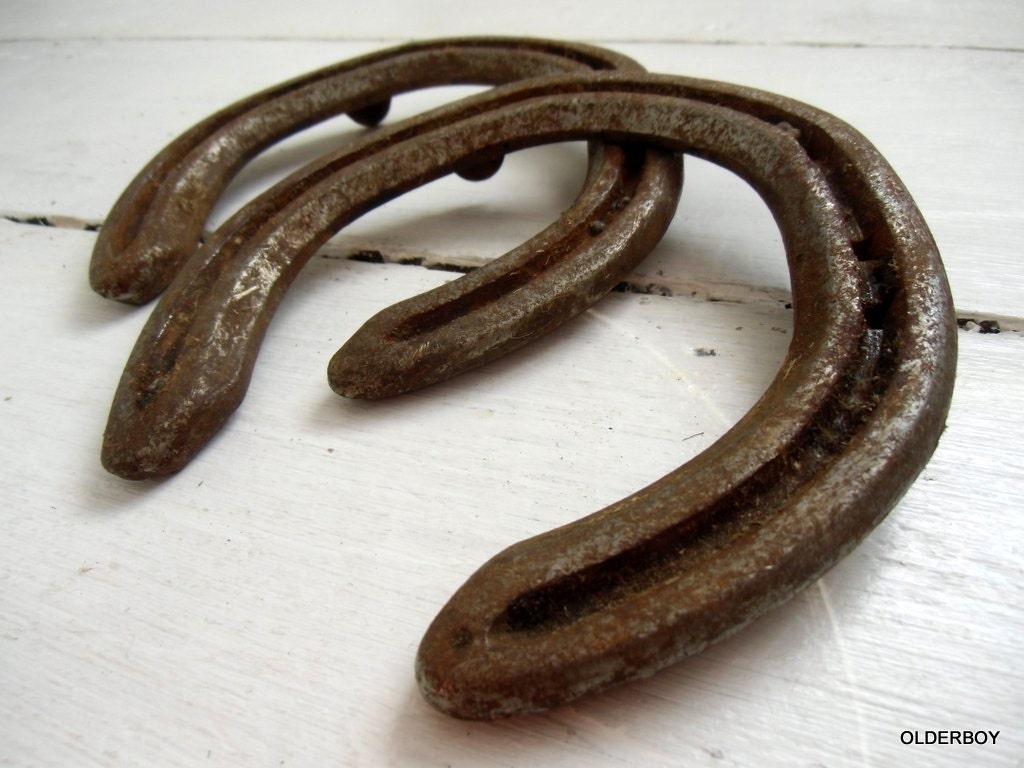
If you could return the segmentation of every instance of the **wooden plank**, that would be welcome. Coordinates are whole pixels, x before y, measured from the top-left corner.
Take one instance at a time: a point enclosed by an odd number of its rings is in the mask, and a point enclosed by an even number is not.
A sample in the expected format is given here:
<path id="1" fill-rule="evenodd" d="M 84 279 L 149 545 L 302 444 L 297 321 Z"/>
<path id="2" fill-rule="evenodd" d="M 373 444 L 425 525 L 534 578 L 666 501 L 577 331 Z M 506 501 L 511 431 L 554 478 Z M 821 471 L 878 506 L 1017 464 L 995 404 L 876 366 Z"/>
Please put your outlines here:
<path id="1" fill-rule="evenodd" d="M 573 4 L 523 0 L 515 4 L 477 3 L 466 0 L 451 0 L 438 7 L 408 0 L 378 0 L 371 13 L 359 5 L 317 0 L 287 7 L 268 0 L 212 3 L 184 0 L 168 7 L 139 3 L 89 0 L 78 4 L 72 13 L 57 0 L 13 3 L 4 17 L 5 39 L 142 38 L 261 38 L 286 39 L 397 40 L 443 36 L 493 34 L 559 37 L 569 34 L 580 40 L 780 44 L 1017 48 L 1024 46 L 1024 13 L 1016 0 L 991 0 L 893 3 L 882 0 L 825 3 L 803 0 L 770 5 L 745 0 L 692 0 L 683 8 L 669 0 L 648 0 L 626 6 L 609 0 L 593 0 L 584 8 Z"/>
<path id="2" fill-rule="evenodd" d="M 334 348 L 374 309 L 451 277 L 419 268 L 315 258 L 273 323 L 247 400 L 219 438 L 185 471 L 164 483 L 134 484 L 108 476 L 97 465 L 98 440 L 112 387 L 145 314 L 91 296 L 83 280 L 93 234 L 0 222 L 4 280 L 0 285 L 0 432 L 0 526 L 6 541 L 0 552 L 0 745 L 12 765 L 252 764 L 456 765 L 791 765 L 796 764 L 1015 765 L 1021 750 L 1021 591 L 1019 491 L 1024 472 L 1013 458 L 1024 420 L 1015 403 L 1024 350 L 1021 334 L 961 333 L 961 371 L 948 430 L 924 474 L 883 525 L 819 584 L 732 639 L 653 678 L 548 714 L 490 725 L 452 722 L 430 711 L 416 693 L 410 668 L 419 637 L 445 599 L 477 565 L 508 544 L 594 510 L 666 472 L 713 441 L 758 398 L 786 352 L 788 313 L 771 302 L 707 302 L 687 298 L 615 294 L 555 337 L 489 368 L 414 395 L 377 404 L 340 401 L 325 388 L 322 370 Z M 902 730 L 1001 729 L 996 747 L 928 749 L 900 744 Z"/>
<path id="3" fill-rule="evenodd" d="M 265 1 L 160 7 L 111 1 L 61 4 L 8 2 L 0 35 L 0 215 L 48 220 L 54 228 L 0 220 L 0 533 L 0 765 L 736 765 L 1021 765 L 1024 680 L 1020 495 L 1024 474 L 1017 455 L 1024 337 L 1020 292 L 1024 156 L 1017 134 L 1022 117 L 1024 6 L 1015 0 L 962 3 L 785 3 L 716 2 L 566 5 L 379 2 L 371 10 L 316 2 L 286 7 Z M 477 264 L 524 240 L 570 202 L 582 178 L 582 147 L 552 147 L 520 153 L 483 186 L 448 178 L 370 215 L 345 231 L 303 272 L 272 325 L 247 399 L 219 437 L 183 473 L 162 483 L 132 484 L 105 474 L 98 464 L 99 440 L 113 387 L 147 312 L 104 302 L 89 292 L 84 275 L 94 235 L 79 228 L 100 219 L 142 162 L 177 133 L 230 100 L 299 73 L 404 39 L 495 31 L 604 41 L 656 70 L 740 82 L 796 97 L 842 116 L 869 136 L 904 178 L 936 234 L 963 316 L 1001 320 L 1001 334 L 962 331 L 958 383 L 946 433 L 925 472 L 878 530 L 816 585 L 731 639 L 655 677 L 541 716 L 484 725 L 451 721 L 429 710 L 415 689 L 411 667 L 419 637 L 443 602 L 480 563 L 512 542 L 577 518 L 633 491 L 706 448 L 751 406 L 776 372 L 788 344 L 787 276 L 776 229 L 755 194 L 729 175 L 697 160 L 688 164 L 683 204 L 666 240 L 630 279 L 653 295 L 615 294 L 548 340 L 459 380 L 381 404 L 346 402 L 327 390 L 323 368 L 336 347 L 372 312 L 455 276 L 418 267 L 353 262 L 342 258 L 358 248 L 446 263 Z M 344 118 L 278 147 L 243 173 L 210 225 L 292 168 L 358 134 Z M 907 746 L 903 731 L 1000 730 L 995 746 Z M 399 98 L 391 121 L 437 102 L 456 91 Z"/>

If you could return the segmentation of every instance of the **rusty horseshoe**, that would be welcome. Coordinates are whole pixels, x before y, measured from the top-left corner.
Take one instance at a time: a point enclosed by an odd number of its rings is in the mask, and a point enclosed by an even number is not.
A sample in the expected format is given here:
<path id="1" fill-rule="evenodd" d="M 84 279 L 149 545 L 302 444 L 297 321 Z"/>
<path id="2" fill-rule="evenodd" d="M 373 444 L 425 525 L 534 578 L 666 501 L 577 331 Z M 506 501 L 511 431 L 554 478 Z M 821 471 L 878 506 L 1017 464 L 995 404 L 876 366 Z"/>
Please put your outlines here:
<path id="1" fill-rule="evenodd" d="M 758 403 L 712 447 L 652 485 L 586 518 L 511 546 L 486 563 L 458 590 L 427 630 L 415 663 L 420 689 L 432 706 L 457 717 L 487 719 L 541 710 L 655 671 L 720 640 L 811 583 L 860 541 L 888 512 L 927 462 L 942 431 L 952 391 L 956 353 L 956 328 L 949 289 L 933 238 L 907 190 L 877 150 L 854 129 L 827 113 L 780 96 L 734 85 L 663 75 L 598 73 L 540 78 L 486 92 L 445 111 L 442 120 L 350 161 L 325 160 L 280 208 L 207 244 L 204 259 L 190 259 L 177 281 L 195 285 L 197 310 L 187 331 L 200 339 L 176 357 L 175 366 L 200 379 L 228 360 L 236 375 L 247 376 L 263 330 L 286 287 L 320 242 L 373 205 L 489 154 L 565 140 L 600 140 L 689 153 L 722 165 L 752 184 L 774 215 L 785 245 L 793 289 L 794 335 L 781 369 Z M 332 387 L 350 394 L 369 394 L 362 383 L 386 357 L 385 370 L 415 371 L 407 340 L 429 347 L 437 333 L 459 333 L 460 318 L 441 314 L 436 324 L 430 308 L 405 314 L 401 332 L 388 331 L 394 318 L 366 325 L 369 340 L 350 341 L 331 365 Z M 142 407 L 160 402 L 164 416 L 138 430 L 218 421 L 197 398 L 170 405 L 158 390 Z M 529 284 L 517 294 L 541 314 L 553 304 L 548 293 Z M 468 308 L 486 308 L 490 294 L 485 291 Z M 130 391 L 126 402 L 137 412 L 140 393 Z M 409 381 L 389 372 L 399 392 Z M 213 307 L 210 296 L 237 300 Z M 127 419 L 121 428 L 128 433 L 140 423 Z M 206 384 L 203 395 L 224 392 Z"/>
<path id="2" fill-rule="evenodd" d="M 454 84 L 497 85 L 531 77 L 576 71 L 608 70 L 643 71 L 638 63 L 620 54 L 598 47 L 567 42 L 516 38 L 452 38 L 413 43 L 342 62 L 290 80 L 238 101 L 194 125 L 155 156 L 131 182 L 110 211 L 97 238 L 90 267 L 90 284 L 101 295 L 127 303 L 144 304 L 161 293 L 196 249 L 207 217 L 232 178 L 256 155 L 287 136 L 337 115 L 346 114 L 362 125 L 376 125 L 388 114 L 392 96 L 419 89 Z M 464 162 L 455 172 L 470 180 L 483 180 L 499 169 L 503 155 L 493 153 Z M 621 158 L 606 158 L 604 171 L 622 166 Z M 659 198 L 656 204 L 667 211 L 672 209 L 671 199 Z"/>
<path id="3" fill-rule="evenodd" d="M 273 286 L 273 290 L 225 294 L 209 293 L 238 243 L 265 229 L 283 207 L 343 167 L 371 161 L 382 148 L 430 131 L 485 107 L 466 100 L 381 130 L 299 170 L 250 203 L 229 220 L 196 252 L 197 239 L 217 196 L 246 161 L 275 140 L 332 114 L 370 109 L 380 117 L 392 94 L 439 83 L 498 83 L 547 72 L 620 68 L 641 71 L 632 60 L 599 48 L 551 41 L 487 38 L 413 44 L 343 63 L 250 97 L 200 123 L 159 153 L 121 196 L 97 240 L 89 273 L 94 289 L 109 297 L 139 303 L 158 293 L 177 276 L 152 313 L 130 357 L 112 405 L 101 456 L 106 469 L 133 480 L 179 471 L 209 440 L 244 398 L 264 329 L 291 279 Z M 459 317 L 459 333 L 436 334 L 429 348 L 421 343 L 414 364 L 385 373 L 374 361 L 363 376 L 349 376 L 346 393 L 356 396 L 390 394 L 445 379 L 519 348 L 579 313 L 610 291 L 659 241 L 676 210 L 682 181 L 681 157 L 667 151 L 595 144 L 583 189 L 571 207 L 550 227 L 485 267 L 417 298 L 413 304 L 417 328 Z M 221 324 L 211 314 L 247 315 L 256 326 L 227 338 L 214 356 L 188 363 L 203 335 L 195 328 Z M 453 171 L 473 179 L 483 178 L 500 164 L 504 151 L 497 145 L 388 192 L 390 197 Z M 519 290 L 528 283 L 535 296 L 543 293 L 549 301 L 524 300 Z M 386 201 L 387 196 L 347 213 L 349 220 Z M 396 334 L 408 333 L 411 321 L 399 312 Z M 344 223 L 340 218 L 330 230 L 315 231 L 329 236 Z M 599 240 L 590 229 L 599 219 L 602 230 Z M 345 357 L 332 364 L 338 380 Z M 299 246 L 316 249 L 311 239 Z"/>

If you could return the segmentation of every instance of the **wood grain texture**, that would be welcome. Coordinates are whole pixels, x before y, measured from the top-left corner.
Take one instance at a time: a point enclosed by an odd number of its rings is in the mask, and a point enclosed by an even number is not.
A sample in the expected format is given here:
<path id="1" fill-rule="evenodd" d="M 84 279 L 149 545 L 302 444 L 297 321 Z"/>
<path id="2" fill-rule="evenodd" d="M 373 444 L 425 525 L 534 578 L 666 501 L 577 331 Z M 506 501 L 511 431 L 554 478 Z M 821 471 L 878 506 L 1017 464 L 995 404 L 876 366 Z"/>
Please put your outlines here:
<path id="1" fill-rule="evenodd" d="M 336 35 L 342 24 L 323 3 L 257 14 L 239 28 L 239 6 L 196 9 L 95 3 L 44 21 L 45 4 L 11 4 L 0 46 L 0 211 L 20 220 L 46 216 L 53 226 L 0 222 L 0 765 L 571 766 L 1019 766 L 1024 752 L 1021 465 L 1024 311 L 1020 298 L 1024 157 L 1019 146 L 1022 28 L 1018 3 L 951 4 L 940 14 L 917 3 L 790 6 L 768 16 L 753 6 L 695 3 L 670 30 L 656 4 L 639 7 L 626 25 L 617 6 L 599 2 L 578 26 L 568 5 L 542 17 L 494 7 L 474 16 L 393 3 L 347 17 L 343 41 L 301 39 Z M 381 403 L 345 402 L 328 390 L 324 371 L 331 354 L 373 311 L 456 276 L 449 272 L 344 259 L 359 248 L 447 263 L 478 263 L 527 238 L 570 201 L 583 176 L 580 146 L 523 152 L 483 186 L 447 179 L 367 217 L 332 242 L 303 272 L 271 326 L 248 396 L 223 433 L 183 473 L 161 483 L 134 484 L 105 474 L 98 464 L 99 443 L 113 388 L 147 313 L 107 302 L 89 293 L 85 269 L 95 235 L 75 227 L 101 217 L 137 168 L 171 136 L 230 99 L 300 72 L 380 46 L 357 38 L 459 33 L 478 22 L 487 29 L 607 40 L 654 69 L 749 83 L 809 101 L 849 120 L 878 144 L 910 187 L 940 242 L 958 305 L 974 318 L 1000 317 L 1002 334 L 962 331 L 957 387 L 946 433 L 926 470 L 884 524 L 819 583 L 744 632 L 655 677 L 541 716 L 490 724 L 452 722 L 426 707 L 415 688 L 411 666 L 421 634 L 449 595 L 482 562 L 512 542 L 582 516 L 654 480 L 712 443 L 758 399 L 785 355 L 790 328 L 785 267 L 775 225 L 751 191 L 716 168 L 691 161 L 680 215 L 662 246 L 630 279 L 652 294 L 615 294 L 547 340 L 453 382 Z M 277 149 L 244 173 L 212 223 L 291 167 L 357 130 L 340 122 Z M 995 746 L 903 746 L 902 730 L 1001 730 Z M 395 105 L 407 114 L 438 97 L 412 96 Z M 664 38 L 757 44 L 657 43 Z"/>

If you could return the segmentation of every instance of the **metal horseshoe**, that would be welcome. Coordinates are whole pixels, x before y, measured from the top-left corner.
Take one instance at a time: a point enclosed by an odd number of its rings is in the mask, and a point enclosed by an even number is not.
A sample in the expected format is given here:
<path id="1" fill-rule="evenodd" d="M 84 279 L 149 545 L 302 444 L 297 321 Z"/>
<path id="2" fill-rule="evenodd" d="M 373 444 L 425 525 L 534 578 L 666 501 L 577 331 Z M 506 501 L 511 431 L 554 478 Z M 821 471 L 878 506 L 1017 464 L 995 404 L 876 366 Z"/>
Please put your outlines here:
<path id="1" fill-rule="evenodd" d="M 679 77 L 602 73 L 531 80 L 478 96 L 429 129 L 388 143 L 373 154 L 335 167 L 327 160 L 304 190 L 251 228 L 239 227 L 207 246 L 222 255 L 208 275 L 194 259 L 181 275 L 202 284 L 191 332 L 203 339 L 175 363 L 199 376 L 231 343 L 256 344 L 281 294 L 318 243 L 369 207 L 476 158 L 549 142 L 583 139 L 633 143 L 704 157 L 740 175 L 758 191 L 776 218 L 785 245 L 793 287 L 794 335 L 786 359 L 770 387 L 745 417 L 705 452 L 652 485 L 584 519 L 514 545 L 483 565 L 440 611 L 421 643 L 415 668 L 422 693 L 435 708 L 457 717 L 485 719 L 542 710 L 625 681 L 643 677 L 721 639 L 810 584 L 856 544 L 892 507 L 928 460 L 942 431 L 952 391 L 956 353 L 956 328 L 949 289 L 934 241 L 909 194 L 891 168 L 865 138 L 838 119 L 807 105 L 749 88 Z M 413 322 L 409 332 L 377 338 L 378 355 L 402 345 L 421 328 Z M 364 372 L 373 359 L 350 361 L 332 372 Z M 205 296 L 238 297 L 229 309 L 205 305 Z M 184 416 L 202 423 L 202 407 Z M 358 360 L 364 348 L 358 345 L 347 353 Z M 345 391 L 344 375 L 331 384 Z"/>
<path id="2" fill-rule="evenodd" d="M 501 111 L 500 124 L 474 125 L 474 135 L 512 143 L 586 136 L 649 143 L 706 157 L 746 178 L 768 204 L 781 230 L 792 277 L 795 332 L 786 360 L 771 386 L 742 420 L 705 452 L 657 482 L 587 518 L 511 546 L 479 569 L 441 611 L 422 640 L 416 666 L 422 692 L 436 708 L 461 718 L 492 718 L 541 710 L 624 681 L 644 677 L 730 634 L 812 582 L 848 551 L 889 511 L 930 457 L 941 434 L 952 391 L 956 352 L 956 326 L 949 289 L 934 241 L 901 181 L 869 142 L 841 121 L 812 107 L 751 89 L 683 78 L 596 76 L 586 81 L 564 81 Z"/>
<path id="3" fill-rule="evenodd" d="M 376 125 L 387 115 L 393 95 L 434 86 L 460 84 L 497 85 L 531 77 L 577 71 L 607 70 L 644 71 L 635 61 L 615 52 L 589 45 L 534 39 L 489 37 L 444 39 L 410 44 L 339 63 L 288 81 L 234 103 L 193 126 L 156 155 L 125 189 L 105 220 L 96 243 L 90 267 L 90 283 L 98 294 L 127 303 L 144 304 L 161 293 L 198 246 L 207 217 L 231 180 L 255 155 L 288 136 L 337 115 L 346 114 L 362 125 Z M 485 179 L 500 168 L 502 154 L 492 154 L 465 164 L 455 171 L 470 180 Z"/>
<path id="4" fill-rule="evenodd" d="M 382 117 L 391 95 L 414 88 L 452 82 L 499 83 L 548 72 L 620 68 L 641 71 L 634 61 L 600 48 L 550 41 L 486 38 L 414 44 L 337 65 L 246 99 L 199 124 L 171 144 L 142 171 L 117 202 L 97 241 L 90 269 L 92 286 L 105 295 L 133 302 L 147 300 L 177 278 L 155 308 L 132 353 L 111 407 L 101 456 L 109 471 L 134 480 L 179 471 L 208 441 L 243 400 L 265 326 L 291 279 L 270 289 L 226 294 L 209 293 L 237 243 L 268 227 L 281 208 L 342 167 L 368 162 L 383 148 L 471 114 L 477 102 L 460 102 L 378 131 L 298 171 L 239 211 L 196 253 L 197 238 L 217 197 L 242 164 L 275 140 L 334 113 L 370 110 Z M 368 396 L 392 394 L 443 380 L 521 347 L 582 311 L 611 290 L 659 241 L 676 210 L 682 182 L 681 158 L 667 151 L 594 144 L 584 189 L 570 208 L 552 225 L 503 257 L 392 312 L 390 333 L 423 340 L 421 330 L 459 316 L 459 326 L 435 334 L 430 344 L 419 343 L 415 359 L 381 370 L 384 358 L 347 377 L 346 394 Z M 391 196 L 452 171 L 477 180 L 496 170 L 505 153 L 494 146 L 392 192 Z M 196 348 L 203 334 L 195 329 L 225 324 L 229 315 L 256 326 L 231 331 L 215 354 Z M 341 380 L 344 356 L 333 363 L 334 380 Z M 302 263 L 321 241 L 306 240 Z M 387 200 L 382 197 L 352 213 L 352 218 Z M 328 236 L 343 225 L 341 220 L 315 233 Z M 593 233 L 594 221 L 601 221 L 601 239 Z M 379 333 L 380 320 L 361 339 Z"/>

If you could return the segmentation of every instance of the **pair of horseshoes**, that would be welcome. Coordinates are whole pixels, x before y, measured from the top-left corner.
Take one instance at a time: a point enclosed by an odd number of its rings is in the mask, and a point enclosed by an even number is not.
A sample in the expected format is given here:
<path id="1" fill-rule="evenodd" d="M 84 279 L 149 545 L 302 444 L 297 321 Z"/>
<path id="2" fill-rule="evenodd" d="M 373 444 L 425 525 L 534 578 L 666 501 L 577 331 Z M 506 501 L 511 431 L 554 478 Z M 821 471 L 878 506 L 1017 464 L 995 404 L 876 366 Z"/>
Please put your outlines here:
<path id="1" fill-rule="evenodd" d="M 90 273 L 94 287 L 115 298 L 144 301 L 170 283 L 133 351 L 111 410 L 103 450 L 104 466 L 123 476 L 140 478 L 175 472 L 200 449 L 242 400 L 268 320 L 297 272 L 328 237 L 374 206 L 450 172 L 485 178 L 508 152 L 539 144 L 578 139 L 593 141 L 587 186 L 563 219 L 509 255 L 452 283 L 386 310 L 366 324 L 330 362 L 331 386 L 346 396 L 383 397 L 439 381 L 518 347 L 588 307 L 615 284 L 661 238 L 678 198 L 681 170 L 676 153 L 690 153 L 721 165 L 745 178 L 764 199 L 782 232 L 793 288 L 794 335 L 782 368 L 756 405 L 712 447 L 652 485 L 584 519 L 511 546 L 480 568 L 442 609 L 421 642 L 415 670 L 423 694 L 436 708 L 458 717 L 485 719 L 541 710 L 662 668 L 735 631 L 815 580 L 882 520 L 926 463 L 943 429 L 955 370 L 956 328 L 949 290 L 934 241 L 902 182 L 870 143 L 842 121 L 805 104 L 745 87 L 646 73 L 627 59 L 592 47 L 542 41 L 481 39 L 415 44 L 332 67 L 239 102 L 191 129 L 154 160 L 127 189 L 101 232 Z M 293 174 L 241 210 L 193 254 L 204 218 L 231 176 L 255 153 L 293 130 L 342 111 L 369 122 L 381 117 L 393 92 L 452 81 L 505 85 L 369 135 Z"/>

